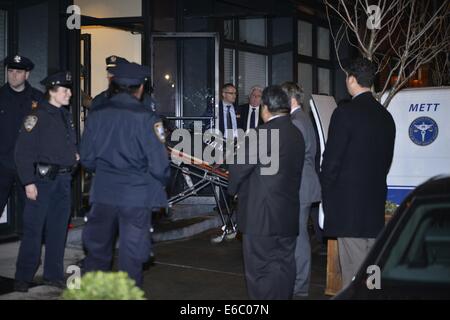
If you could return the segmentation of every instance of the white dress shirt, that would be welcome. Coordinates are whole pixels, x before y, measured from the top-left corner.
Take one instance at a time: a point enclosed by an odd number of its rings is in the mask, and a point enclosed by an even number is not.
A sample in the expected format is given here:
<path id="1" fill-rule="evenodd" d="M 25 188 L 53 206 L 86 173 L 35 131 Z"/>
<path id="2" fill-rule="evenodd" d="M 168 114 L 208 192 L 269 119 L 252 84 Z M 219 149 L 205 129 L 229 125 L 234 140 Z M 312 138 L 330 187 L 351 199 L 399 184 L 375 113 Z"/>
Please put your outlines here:
<path id="1" fill-rule="evenodd" d="M 255 109 L 254 127 L 255 129 L 258 125 L 259 117 L 259 106 L 256 107 L 252 106 L 249 103 L 249 108 L 247 120 L 246 129 L 246 134 L 250 129 L 250 124 L 252 109 Z"/>

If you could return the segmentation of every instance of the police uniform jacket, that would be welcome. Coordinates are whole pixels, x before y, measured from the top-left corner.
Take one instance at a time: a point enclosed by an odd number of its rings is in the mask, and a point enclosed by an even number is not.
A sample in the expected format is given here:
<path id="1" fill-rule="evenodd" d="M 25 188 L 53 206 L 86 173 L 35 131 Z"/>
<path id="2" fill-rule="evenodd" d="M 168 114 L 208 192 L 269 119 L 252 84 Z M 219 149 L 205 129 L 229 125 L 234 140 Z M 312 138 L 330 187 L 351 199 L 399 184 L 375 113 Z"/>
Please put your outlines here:
<path id="1" fill-rule="evenodd" d="M 95 110 L 101 105 L 107 105 L 108 99 L 108 90 L 105 90 L 94 97 L 90 106 L 90 110 L 91 112 Z M 155 103 L 153 98 L 148 94 L 144 92 L 144 97 L 142 102 L 143 104 L 149 111 L 154 112 L 156 111 Z"/>
<path id="2" fill-rule="evenodd" d="M 63 168 L 68 168 L 76 165 L 76 155 L 77 151 L 75 130 L 71 119 L 71 115 L 64 106 L 59 108 L 54 106 L 46 101 L 42 101 L 38 107 L 34 110 L 24 119 L 15 148 L 15 160 L 19 177 L 23 185 L 27 185 L 35 182 L 35 164 L 38 163 L 57 165 Z"/>
<path id="3" fill-rule="evenodd" d="M 327 236 L 339 237 L 375 238 L 384 226 L 384 211 L 387 192 L 386 178 L 392 161 L 395 136 L 395 124 L 391 115 L 381 104 L 376 101 L 371 92 L 367 92 L 359 95 L 349 102 L 338 107 L 332 114 L 322 165 L 320 177 L 322 186 L 322 198 L 325 216 L 324 223 L 324 231 Z"/>
<path id="4" fill-rule="evenodd" d="M 126 93 L 120 93 L 108 99 L 107 103 L 98 107 L 97 111 L 90 113 L 81 142 L 81 162 L 89 170 L 95 172 L 93 183 L 91 187 L 90 202 L 127 207 L 167 207 L 167 198 L 164 188 L 170 177 L 168 154 L 164 145 L 162 124 L 158 120 L 154 113 L 148 111 L 139 100 Z"/>
<path id="5" fill-rule="evenodd" d="M 14 149 L 17 138 L 24 119 L 32 110 L 32 105 L 37 106 L 37 104 L 43 100 L 43 94 L 38 90 L 34 88 L 27 82 L 25 82 L 25 89 L 21 92 L 16 92 L 7 84 L 0 88 L 0 166 L 10 169 L 15 169 L 14 158 Z"/>
<path id="6" fill-rule="evenodd" d="M 248 235 L 294 237 L 298 235 L 299 227 L 298 223 L 300 203 L 298 194 L 301 182 L 301 175 L 305 150 L 305 144 L 302 134 L 292 123 L 289 116 L 285 115 L 271 120 L 255 129 L 258 135 L 261 130 L 268 130 L 267 149 L 267 154 L 272 155 L 272 147 L 279 147 L 279 161 L 278 172 L 271 175 L 263 175 L 260 168 L 271 166 L 263 164 L 259 156 L 255 165 L 246 160 L 246 164 L 234 164 L 229 166 L 229 182 L 228 193 L 232 195 L 238 194 L 237 225 L 241 232 Z M 279 143 L 271 144 L 272 128 L 279 131 Z M 250 156 L 248 147 L 249 143 L 245 142 L 246 153 Z"/>

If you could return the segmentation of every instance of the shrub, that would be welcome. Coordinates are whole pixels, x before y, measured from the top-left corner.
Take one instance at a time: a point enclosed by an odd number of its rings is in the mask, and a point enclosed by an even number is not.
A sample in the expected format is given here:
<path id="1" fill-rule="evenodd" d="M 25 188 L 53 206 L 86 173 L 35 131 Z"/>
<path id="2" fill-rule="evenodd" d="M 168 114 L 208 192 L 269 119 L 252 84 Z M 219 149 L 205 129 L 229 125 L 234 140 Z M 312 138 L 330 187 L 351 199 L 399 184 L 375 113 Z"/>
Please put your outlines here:
<path id="1" fill-rule="evenodd" d="M 393 215 L 398 206 L 397 204 L 391 201 L 386 201 L 385 206 L 385 213 L 388 215 Z"/>
<path id="2" fill-rule="evenodd" d="M 90 272 L 85 274 L 81 279 L 80 289 L 66 289 L 63 293 L 62 298 L 66 300 L 145 300 L 144 293 L 140 288 L 136 287 L 135 281 L 129 278 L 127 273 L 123 272 L 104 272 L 99 271 L 95 272 Z"/>

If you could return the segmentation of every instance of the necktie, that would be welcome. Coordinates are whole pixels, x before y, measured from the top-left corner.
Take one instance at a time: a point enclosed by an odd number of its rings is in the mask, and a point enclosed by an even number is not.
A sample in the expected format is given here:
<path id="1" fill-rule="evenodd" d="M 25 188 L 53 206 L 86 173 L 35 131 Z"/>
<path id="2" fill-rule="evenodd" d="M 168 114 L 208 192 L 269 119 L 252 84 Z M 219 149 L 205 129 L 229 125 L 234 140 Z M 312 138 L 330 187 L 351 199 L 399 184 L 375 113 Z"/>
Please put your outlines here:
<path id="1" fill-rule="evenodd" d="M 250 121 L 249 128 L 255 128 L 255 122 L 256 112 L 256 108 L 251 107 Z"/>
<path id="2" fill-rule="evenodd" d="M 230 111 L 231 107 L 230 105 L 227 105 L 227 127 L 224 129 L 229 129 L 231 130 L 233 128 L 231 115 Z"/>

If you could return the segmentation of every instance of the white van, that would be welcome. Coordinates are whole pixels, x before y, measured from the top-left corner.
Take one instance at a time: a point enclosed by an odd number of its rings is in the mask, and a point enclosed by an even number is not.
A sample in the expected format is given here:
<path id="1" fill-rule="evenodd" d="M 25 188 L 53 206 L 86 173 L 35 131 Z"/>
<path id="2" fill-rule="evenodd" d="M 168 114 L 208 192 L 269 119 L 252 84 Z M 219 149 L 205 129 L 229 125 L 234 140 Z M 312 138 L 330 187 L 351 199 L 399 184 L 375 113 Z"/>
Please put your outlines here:
<path id="1" fill-rule="evenodd" d="M 450 173 L 450 87 L 430 87 L 428 88 L 418 88 L 404 89 L 395 95 L 388 108 L 394 119 L 396 126 L 396 136 L 393 161 L 387 180 L 388 188 L 388 200 L 399 204 L 413 188 L 436 175 Z M 336 103 L 333 97 L 316 95 L 312 95 L 310 105 L 318 130 L 321 152 L 323 154 L 325 143 L 328 133 L 328 128 L 332 113 L 336 107 Z"/>

